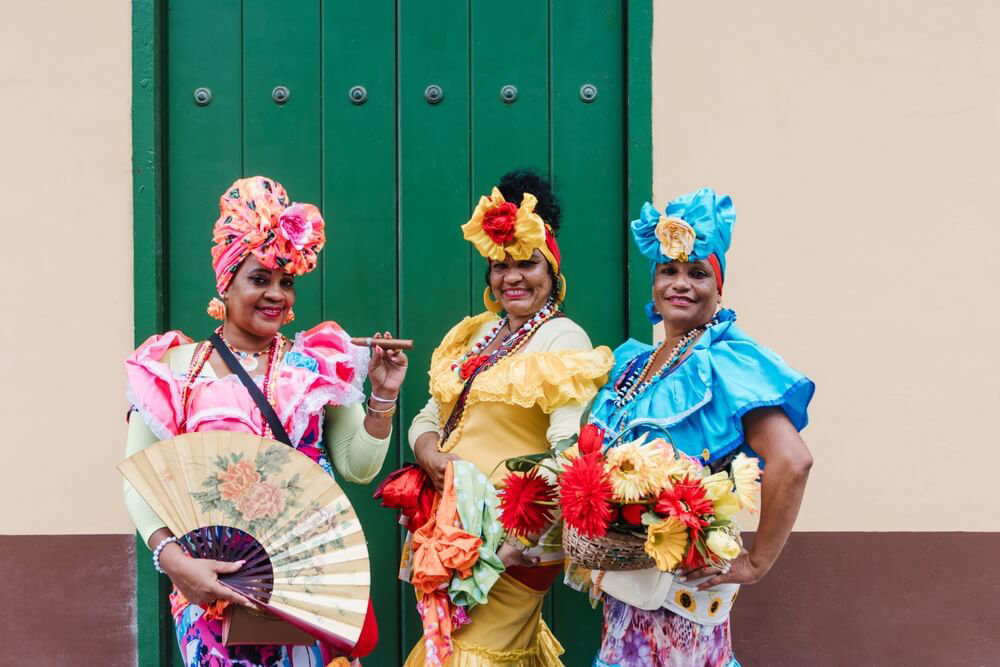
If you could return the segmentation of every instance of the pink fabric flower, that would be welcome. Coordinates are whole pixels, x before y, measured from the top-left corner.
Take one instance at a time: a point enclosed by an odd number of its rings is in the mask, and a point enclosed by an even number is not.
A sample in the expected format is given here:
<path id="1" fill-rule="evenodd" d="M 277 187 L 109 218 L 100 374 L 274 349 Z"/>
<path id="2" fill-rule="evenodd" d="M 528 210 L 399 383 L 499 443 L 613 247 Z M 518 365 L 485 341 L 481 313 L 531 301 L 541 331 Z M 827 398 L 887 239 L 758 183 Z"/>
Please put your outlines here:
<path id="1" fill-rule="evenodd" d="M 302 250 L 311 237 L 313 226 L 310 208 L 316 209 L 308 204 L 294 203 L 281 214 L 279 221 L 279 231 L 297 250 Z"/>

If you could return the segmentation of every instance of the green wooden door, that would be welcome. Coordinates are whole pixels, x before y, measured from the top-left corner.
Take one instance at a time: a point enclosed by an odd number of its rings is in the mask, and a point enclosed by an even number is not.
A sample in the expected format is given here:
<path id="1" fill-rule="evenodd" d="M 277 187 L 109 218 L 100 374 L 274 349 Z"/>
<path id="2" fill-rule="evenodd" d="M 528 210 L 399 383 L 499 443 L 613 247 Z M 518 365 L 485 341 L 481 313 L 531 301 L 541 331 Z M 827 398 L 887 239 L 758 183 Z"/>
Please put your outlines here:
<path id="1" fill-rule="evenodd" d="M 632 332 L 649 336 L 638 309 L 649 280 L 629 249 L 624 222 L 650 192 L 649 64 L 651 0 L 374 0 L 370 2 L 302 0 L 280 3 L 263 0 L 135 0 L 136 290 L 138 339 L 159 328 L 179 328 L 200 339 L 214 327 L 204 310 L 214 286 L 208 250 L 219 193 L 236 178 L 260 173 L 279 180 L 295 200 L 318 203 L 327 221 L 328 242 L 317 271 L 297 281 L 296 330 L 332 318 L 357 335 L 388 328 L 417 341 L 386 473 L 411 455 L 400 434 L 427 397 L 426 370 L 433 347 L 458 318 L 481 310 L 483 261 L 462 239 L 459 229 L 477 201 L 510 168 L 528 166 L 551 176 L 564 211 L 560 240 L 569 287 L 567 311 L 600 344 L 615 345 Z M 366 665 L 399 665 L 420 633 L 411 589 L 396 582 L 400 537 L 394 515 L 371 502 L 372 488 L 344 484 L 364 523 L 372 554 L 373 595 L 380 624 L 380 645 Z M 589 664 L 599 637 L 599 621 L 582 596 L 557 585 L 546 606 L 547 620 L 567 650 L 566 665 Z M 159 609 L 162 593 L 140 549 L 140 663 L 153 665 L 173 644 L 172 627 Z"/>

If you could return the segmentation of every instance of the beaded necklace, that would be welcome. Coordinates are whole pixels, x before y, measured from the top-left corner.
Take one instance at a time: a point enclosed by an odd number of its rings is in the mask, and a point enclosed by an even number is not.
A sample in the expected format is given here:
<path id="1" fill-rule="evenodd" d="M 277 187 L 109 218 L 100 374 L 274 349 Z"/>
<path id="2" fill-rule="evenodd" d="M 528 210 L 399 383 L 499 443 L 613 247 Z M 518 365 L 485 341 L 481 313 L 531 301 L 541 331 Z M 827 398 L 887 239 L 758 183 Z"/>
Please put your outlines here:
<path id="1" fill-rule="evenodd" d="M 440 442 L 443 444 L 461 421 L 473 382 L 478 375 L 493 366 L 505 357 L 512 354 L 524 346 L 541 325 L 548 321 L 562 316 L 555 302 L 551 300 L 543 308 L 514 332 L 505 338 L 497 349 L 493 352 L 465 378 L 462 390 L 443 429 Z M 470 348 L 469 353 L 464 354 L 451 368 L 459 372 L 463 363 L 476 353 L 488 347 L 495 339 L 506 318 Z"/>
<path id="2" fill-rule="evenodd" d="M 523 336 L 532 332 L 542 323 L 553 316 L 557 309 L 557 305 L 553 299 L 549 299 L 546 303 L 534 316 L 530 318 L 515 331 L 506 336 L 499 347 L 503 348 L 509 341 L 520 340 Z M 458 358 L 450 367 L 453 372 L 460 372 L 463 365 L 469 358 L 478 356 L 481 351 L 489 347 L 495 340 L 504 326 L 509 325 L 509 321 L 506 317 L 501 319 L 465 353 Z"/>
<path id="3" fill-rule="evenodd" d="M 190 364 L 186 380 L 182 388 L 181 395 L 182 412 L 186 421 L 187 405 L 191 390 L 196 379 L 201 373 L 214 349 L 214 345 L 206 340 L 199 347 Z M 262 392 L 271 405 L 275 406 L 274 393 L 274 376 L 278 365 L 277 361 L 287 339 L 278 332 L 267 349 L 267 363 L 263 381 Z M 268 424 L 263 419 L 263 437 L 271 438 L 273 435 Z M 222 326 L 218 326 L 216 332 L 222 339 Z M 223 337 L 223 341 L 231 351 L 236 352 Z"/>
<path id="4" fill-rule="evenodd" d="M 684 334 L 671 351 L 667 360 L 655 374 L 650 374 L 654 361 L 664 342 L 658 343 L 643 366 L 641 372 L 637 373 L 638 361 L 641 357 L 636 358 L 626 369 L 614 387 L 615 391 L 614 405 L 620 408 L 636 398 L 670 371 L 700 335 L 706 330 L 718 322 L 718 318 L 714 317 L 707 323 L 693 329 Z"/>

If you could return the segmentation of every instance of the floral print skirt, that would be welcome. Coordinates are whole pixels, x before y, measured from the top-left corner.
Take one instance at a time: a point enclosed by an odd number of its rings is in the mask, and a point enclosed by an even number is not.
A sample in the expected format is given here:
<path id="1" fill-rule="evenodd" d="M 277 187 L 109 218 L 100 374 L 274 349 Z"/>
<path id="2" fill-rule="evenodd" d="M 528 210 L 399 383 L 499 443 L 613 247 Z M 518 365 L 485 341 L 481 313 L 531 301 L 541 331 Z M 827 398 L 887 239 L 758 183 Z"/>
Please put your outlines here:
<path id="1" fill-rule="evenodd" d="M 729 620 L 714 626 L 697 624 L 666 609 L 647 611 L 633 607 L 610 596 L 604 595 L 602 643 L 593 667 L 740 667 L 732 652 Z"/>
<path id="2" fill-rule="evenodd" d="M 310 646 L 252 645 L 225 646 L 222 639 L 222 619 L 208 618 L 204 609 L 197 605 L 188 603 L 175 590 L 171 597 L 172 614 L 174 618 L 177 641 L 185 667 L 324 667 L 332 659 L 319 643 Z"/>

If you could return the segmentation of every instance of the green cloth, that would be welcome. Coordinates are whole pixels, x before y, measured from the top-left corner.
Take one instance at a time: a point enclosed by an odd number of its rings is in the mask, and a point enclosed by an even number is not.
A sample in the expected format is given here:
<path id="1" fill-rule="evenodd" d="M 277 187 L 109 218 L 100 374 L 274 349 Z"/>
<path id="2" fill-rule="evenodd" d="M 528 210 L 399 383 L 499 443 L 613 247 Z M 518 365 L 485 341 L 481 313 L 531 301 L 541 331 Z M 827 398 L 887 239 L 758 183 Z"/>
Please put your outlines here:
<path id="1" fill-rule="evenodd" d="M 449 594 L 453 603 L 470 609 L 478 604 L 485 603 L 489 592 L 505 568 L 497 553 L 504 536 L 504 531 L 497 518 L 498 497 L 494 488 L 474 464 L 466 461 L 453 461 L 454 485 L 458 512 L 464 531 L 482 538 L 483 543 L 479 550 L 479 558 L 473 567 L 471 576 L 464 579 L 455 574 L 450 582 Z"/>

